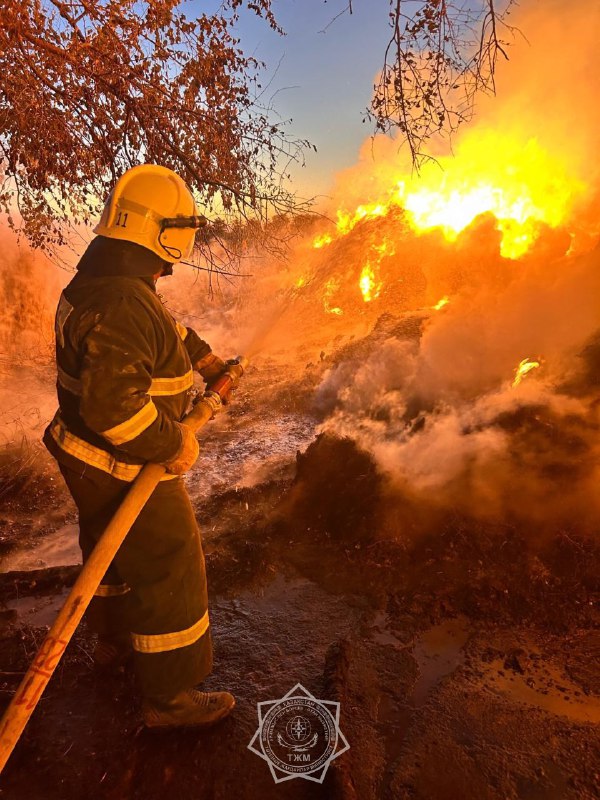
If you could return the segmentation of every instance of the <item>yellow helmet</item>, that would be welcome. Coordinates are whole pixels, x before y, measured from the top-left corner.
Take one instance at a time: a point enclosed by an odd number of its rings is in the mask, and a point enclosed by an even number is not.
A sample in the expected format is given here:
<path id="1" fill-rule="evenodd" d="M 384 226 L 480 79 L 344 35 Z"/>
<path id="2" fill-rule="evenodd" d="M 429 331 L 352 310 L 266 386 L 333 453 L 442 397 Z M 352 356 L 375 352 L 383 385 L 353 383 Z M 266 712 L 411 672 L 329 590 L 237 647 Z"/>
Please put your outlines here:
<path id="1" fill-rule="evenodd" d="M 158 165 L 146 164 L 132 167 L 120 177 L 107 199 L 101 218 L 94 231 L 98 235 L 133 242 L 150 250 L 164 260 L 174 263 L 191 255 L 196 229 L 206 223 L 204 217 L 198 216 L 195 202 L 191 191 L 183 179 L 172 170 Z"/>

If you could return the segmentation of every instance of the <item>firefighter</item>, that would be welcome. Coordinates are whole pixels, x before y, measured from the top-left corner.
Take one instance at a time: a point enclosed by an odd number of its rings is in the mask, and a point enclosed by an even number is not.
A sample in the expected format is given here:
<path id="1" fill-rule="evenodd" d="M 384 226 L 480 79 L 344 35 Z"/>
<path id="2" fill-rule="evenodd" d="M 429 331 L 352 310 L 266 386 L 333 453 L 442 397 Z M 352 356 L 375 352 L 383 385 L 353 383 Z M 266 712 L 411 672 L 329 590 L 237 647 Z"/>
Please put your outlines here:
<path id="1" fill-rule="evenodd" d="M 143 699 L 141 715 L 149 728 L 212 724 L 226 716 L 236 705 L 229 692 L 203 692 L 195 688 L 213 669 L 205 569 L 200 535 L 182 476 L 198 458 L 198 445 L 193 433 L 180 422 L 187 411 L 195 368 L 209 385 L 224 372 L 225 364 L 194 331 L 173 320 L 154 289 L 158 278 L 172 273 L 172 264 L 190 255 L 196 234 L 192 227 L 164 228 L 164 219 L 195 217 L 197 211 L 192 193 L 183 180 L 171 170 L 157 165 L 141 165 L 128 170 L 117 182 L 108 199 L 92 241 L 78 264 L 76 275 L 63 292 L 56 313 L 56 342 L 58 411 L 44 433 L 44 443 L 56 459 L 79 512 L 80 546 L 85 561 L 146 461 L 165 465 L 167 471 L 132 527 L 89 606 L 88 622 L 99 636 L 93 659 L 102 667 L 122 664 L 131 654 Z"/>

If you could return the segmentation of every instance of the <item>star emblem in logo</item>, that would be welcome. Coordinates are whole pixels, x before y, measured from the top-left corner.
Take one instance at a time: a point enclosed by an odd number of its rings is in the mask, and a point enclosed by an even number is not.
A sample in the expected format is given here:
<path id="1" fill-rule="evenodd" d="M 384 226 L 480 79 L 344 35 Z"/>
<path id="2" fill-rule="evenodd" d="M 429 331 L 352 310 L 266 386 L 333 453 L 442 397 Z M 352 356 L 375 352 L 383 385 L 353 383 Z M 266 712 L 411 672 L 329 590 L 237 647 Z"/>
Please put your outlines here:
<path id="1" fill-rule="evenodd" d="M 340 703 L 317 699 L 299 683 L 279 700 L 259 702 L 257 706 L 259 726 L 247 748 L 266 760 L 276 784 L 298 777 L 322 783 L 331 762 L 348 749 L 349 745 L 339 727 Z"/>

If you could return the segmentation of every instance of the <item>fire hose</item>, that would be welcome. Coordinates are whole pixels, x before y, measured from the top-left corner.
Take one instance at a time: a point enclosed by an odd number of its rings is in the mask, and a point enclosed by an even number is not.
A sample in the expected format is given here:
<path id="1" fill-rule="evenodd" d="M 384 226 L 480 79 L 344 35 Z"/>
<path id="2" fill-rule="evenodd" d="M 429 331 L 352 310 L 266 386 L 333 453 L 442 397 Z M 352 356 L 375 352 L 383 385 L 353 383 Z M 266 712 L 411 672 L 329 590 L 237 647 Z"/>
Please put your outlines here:
<path id="1" fill-rule="evenodd" d="M 108 568 L 132 526 L 166 470 L 164 466 L 153 463 L 147 463 L 134 481 L 128 493 L 82 568 L 63 606 L 0 721 L 0 773 L 4 767 L 22 733 L 71 638 Z M 241 356 L 228 362 L 226 372 L 213 383 L 181 423 L 197 432 L 222 409 L 230 391 L 236 386 L 247 365 L 247 359 Z"/>

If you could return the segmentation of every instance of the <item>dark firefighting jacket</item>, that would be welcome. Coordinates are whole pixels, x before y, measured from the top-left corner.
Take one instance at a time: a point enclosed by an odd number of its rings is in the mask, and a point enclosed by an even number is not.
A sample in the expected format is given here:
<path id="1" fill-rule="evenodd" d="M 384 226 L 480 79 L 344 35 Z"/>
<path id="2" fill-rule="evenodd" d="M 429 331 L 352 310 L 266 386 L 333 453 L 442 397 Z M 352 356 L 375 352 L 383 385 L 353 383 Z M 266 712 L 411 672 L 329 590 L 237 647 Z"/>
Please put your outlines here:
<path id="1" fill-rule="evenodd" d="M 186 413 L 193 384 L 192 365 L 210 352 L 210 347 L 192 330 L 176 322 L 164 306 L 156 293 L 152 276 L 160 271 L 165 262 L 149 250 L 132 243 L 96 237 L 80 261 L 77 274 L 61 294 L 55 321 L 56 343 L 58 411 L 44 433 L 44 443 L 58 461 L 75 470 L 96 469 L 123 481 L 133 481 L 146 461 L 162 463 L 174 457 L 181 445 L 181 432 L 178 423 Z"/>

